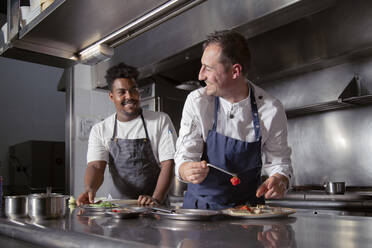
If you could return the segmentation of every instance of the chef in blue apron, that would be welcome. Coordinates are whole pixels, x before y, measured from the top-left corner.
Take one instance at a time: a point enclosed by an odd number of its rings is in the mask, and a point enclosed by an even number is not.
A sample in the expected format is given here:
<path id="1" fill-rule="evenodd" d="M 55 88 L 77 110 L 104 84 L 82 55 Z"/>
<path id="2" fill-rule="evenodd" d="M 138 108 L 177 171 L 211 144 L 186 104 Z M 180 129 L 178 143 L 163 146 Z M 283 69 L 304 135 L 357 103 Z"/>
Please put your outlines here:
<path id="1" fill-rule="evenodd" d="M 138 89 L 136 83 L 138 73 L 136 69 L 122 63 L 114 66 L 107 71 L 106 78 L 110 90 L 109 96 L 117 111 L 107 118 L 93 126 L 89 137 L 87 157 L 88 163 L 85 175 L 85 190 L 78 198 L 78 205 L 93 203 L 97 191 L 105 180 L 106 189 L 112 199 L 138 199 L 138 203 L 142 205 L 164 203 L 168 190 L 171 185 L 174 172 L 174 158 L 176 135 L 173 125 L 167 114 L 141 109 Z M 109 175 L 105 178 L 104 174 L 107 164 L 109 168 Z"/>
<path id="2" fill-rule="evenodd" d="M 287 142 L 287 121 L 282 104 L 272 96 L 246 79 L 248 70 L 250 66 L 250 52 L 243 36 L 238 33 L 230 31 L 219 31 L 210 35 L 204 44 L 204 50 L 201 62 L 202 66 L 198 78 L 206 83 L 206 87 L 194 91 L 189 94 L 184 106 L 175 159 L 177 177 L 188 184 L 183 206 L 185 208 L 210 209 L 222 209 L 247 204 L 252 205 L 263 204 L 265 198 L 279 198 L 283 196 L 290 185 L 292 176 L 292 169 L 290 157 L 291 151 Z M 237 174 L 241 184 L 233 185 L 230 180 L 232 176 L 206 164 L 210 164 L 228 172 Z M 269 178 L 262 183 L 261 177 L 263 171 Z"/>

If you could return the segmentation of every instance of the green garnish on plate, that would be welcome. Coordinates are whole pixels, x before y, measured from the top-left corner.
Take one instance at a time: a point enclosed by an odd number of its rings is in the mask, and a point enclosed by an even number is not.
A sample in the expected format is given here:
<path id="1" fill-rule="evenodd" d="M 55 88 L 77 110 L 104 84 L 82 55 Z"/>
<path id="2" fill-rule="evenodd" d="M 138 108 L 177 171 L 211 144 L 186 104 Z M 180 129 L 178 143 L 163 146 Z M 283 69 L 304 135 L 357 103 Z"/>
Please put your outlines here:
<path id="1" fill-rule="evenodd" d="M 95 204 L 91 204 L 87 205 L 90 207 L 94 207 L 109 208 L 116 207 L 119 205 L 115 204 L 114 204 L 110 202 L 103 202 L 101 203 Z"/>

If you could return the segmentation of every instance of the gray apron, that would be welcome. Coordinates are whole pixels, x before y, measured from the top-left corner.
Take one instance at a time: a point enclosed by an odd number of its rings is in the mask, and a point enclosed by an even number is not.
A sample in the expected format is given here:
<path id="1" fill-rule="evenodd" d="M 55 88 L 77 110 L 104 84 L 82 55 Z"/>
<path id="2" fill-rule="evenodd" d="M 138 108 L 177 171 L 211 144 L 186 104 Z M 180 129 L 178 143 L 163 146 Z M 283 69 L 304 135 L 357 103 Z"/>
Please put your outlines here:
<path id="1" fill-rule="evenodd" d="M 141 112 L 141 117 L 144 127 L 146 135 L 146 138 L 136 139 L 120 139 L 116 138 L 117 120 L 117 116 L 115 116 L 113 135 L 109 143 L 109 171 L 111 175 L 108 181 L 110 185 L 109 192 L 112 198 L 117 199 L 137 199 L 141 195 L 147 195 L 152 196 L 156 186 L 160 170 L 153 153 L 146 125 L 142 114 Z"/>

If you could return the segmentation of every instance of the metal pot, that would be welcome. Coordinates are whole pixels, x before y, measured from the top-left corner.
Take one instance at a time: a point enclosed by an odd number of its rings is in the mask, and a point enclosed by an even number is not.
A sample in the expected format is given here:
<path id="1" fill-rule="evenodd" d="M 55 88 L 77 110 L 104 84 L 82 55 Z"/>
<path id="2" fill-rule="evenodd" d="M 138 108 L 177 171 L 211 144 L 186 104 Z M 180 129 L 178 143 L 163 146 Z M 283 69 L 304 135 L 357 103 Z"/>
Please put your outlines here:
<path id="1" fill-rule="evenodd" d="M 68 196 L 52 193 L 50 194 L 34 194 L 28 195 L 28 214 L 30 218 L 35 219 L 51 219 L 64 217 L 66 210 L 66 199 Z"/>
<path id="2" fill-rule="evenodd" d="M 325 184 L 324 182 L 324 187 L 327 194 L 344 194 L 345 192 L 345 182 L 326 182 Z"/>
<path id="3" fill-rule="evenodd" d="M 26 195 L 19 195 L 15 196 L 6 196 L 5 199 L 5 215 L 9 218 L 13 218 L 11 219 L 18 218 L 22 218 L 27 216 L 28 210 L 27 205 L 28 200 Z"/>

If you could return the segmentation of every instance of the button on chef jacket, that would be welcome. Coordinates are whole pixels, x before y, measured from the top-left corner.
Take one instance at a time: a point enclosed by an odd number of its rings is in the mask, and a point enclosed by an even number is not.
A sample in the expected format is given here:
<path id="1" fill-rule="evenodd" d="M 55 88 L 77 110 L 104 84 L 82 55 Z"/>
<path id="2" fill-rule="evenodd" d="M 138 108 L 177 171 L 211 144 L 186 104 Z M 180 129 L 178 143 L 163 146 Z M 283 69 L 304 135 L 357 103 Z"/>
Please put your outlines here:
<path id="1" fill-rule="evenodd" d="M 292 169 L 290 157 L 291 153 L 287 140 L 287 120 L 284 109 L 281 103 L 262 89 L 250 82 L 250 84 L 254 89 L 257 104 L 261 130 L 262 134 L 262 142 L 261 146 L 263 167 L 264 174 L 271 176 L 277 173 L 284 175 L 289 179 L 290 185 L 292 182 Z M 192 161 L 200 161 L 203 150 L 203 145 L 206 140 L 208 133 L 212 128 L 214 119 L 215 97 L 206 95 L 206 88 L 201 88 L 190 93 L 187 98 L 184 106 L 175 157 L 176 166 L 175 171 L 177 177 L 181 180 L 179 176 L 179 167 L 182 163 Z M 250 98 L 249 96 L 238 103 L 231 103 L 220 97 L 220 107 L 218 113 L 217 132 L 225 136 L 240 140 L 247 142 L 255 142 L 255 135 Z"/>

